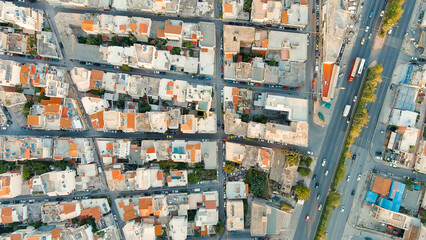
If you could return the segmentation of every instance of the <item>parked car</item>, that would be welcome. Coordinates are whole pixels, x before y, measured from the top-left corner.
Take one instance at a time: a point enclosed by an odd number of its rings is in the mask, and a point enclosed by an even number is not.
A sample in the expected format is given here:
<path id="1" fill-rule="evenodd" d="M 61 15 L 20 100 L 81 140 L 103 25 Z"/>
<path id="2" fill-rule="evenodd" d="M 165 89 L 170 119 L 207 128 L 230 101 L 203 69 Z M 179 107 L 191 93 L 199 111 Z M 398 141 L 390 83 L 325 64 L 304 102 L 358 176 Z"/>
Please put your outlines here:
<path id="1" fill-rule="evenodd" d="M 351 193 L 352 196 L 356 195 L 355 194 L 355 189 L 353 189 Z"/>
<path id="2" fill-rule="evenodd" d="M 322 164 L 322 166 L 325 166 L 326 162 L 326 159 L 323 159 Z"/>
<path id="3" fill-rule="evenodd" d="M 328 174 L 328 170 L 325 171 L 325 176 L 329 175 Z"/>

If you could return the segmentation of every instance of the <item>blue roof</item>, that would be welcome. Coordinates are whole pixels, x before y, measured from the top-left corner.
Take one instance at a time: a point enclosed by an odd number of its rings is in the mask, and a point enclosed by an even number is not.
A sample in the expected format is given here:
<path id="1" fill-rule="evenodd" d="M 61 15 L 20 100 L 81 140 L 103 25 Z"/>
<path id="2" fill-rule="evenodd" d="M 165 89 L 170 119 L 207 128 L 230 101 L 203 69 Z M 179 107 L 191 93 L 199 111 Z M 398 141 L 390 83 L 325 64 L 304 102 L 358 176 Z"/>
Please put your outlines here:
<path id="1" fill-rule="evenodd" d="M 378 194 L 370 191 L 368 191 L 365 198 L 365 201 L 369 203 L 375 204 L 376 202 L 376 200 L 378 196 Z"/>
<path id="2" fill-rule="evenodd" d="M 393 202 L 401 204 L 402 197 L 404 193 L 405 187 L 406 185 L 400 182 L 396 181 L 392 181 L 392 182 L 389 195 L 388 197 L 391 199 L 393 199 Z"/>
<path id="3" fill-rule="evenodd" d="M 400 203 L 397 203 L 388 199 L 382 198 L 380 198 L 377 205 L 381 207 L 395 212 L 399 212 L 399 209 L 401 205 Z"/>

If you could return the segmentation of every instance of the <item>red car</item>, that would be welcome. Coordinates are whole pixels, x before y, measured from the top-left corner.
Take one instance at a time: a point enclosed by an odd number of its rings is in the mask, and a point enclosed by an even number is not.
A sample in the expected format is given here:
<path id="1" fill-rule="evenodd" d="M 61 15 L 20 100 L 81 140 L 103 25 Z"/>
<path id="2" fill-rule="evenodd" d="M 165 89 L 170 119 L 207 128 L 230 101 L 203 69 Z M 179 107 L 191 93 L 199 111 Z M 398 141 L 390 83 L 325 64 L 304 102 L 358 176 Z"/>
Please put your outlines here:
<path id="1" fill-rule="evenodd" d="M 223 138 L 222 141 L 225 142 L 226 140 L 226 138 Z"/>
<path id="2" fill-rule="evenodd" d="M 301 90 L 301 87 L 296 87 L 297 90 Z"/>
<path id="3" fill-rule="evenodd" d="M 309 221 L 310 217 L 308 214 L 305 219 L 307 221 Z"/>
<path id="4" fill-rule="evenodd" d="M 288 87 L 285 87 L 284 85 L 283 89 L 288 90 Z"/>
<path id="5" fill-rule="evenodd" d="M 36 59 L 43 59 L 39 56 L 37 56 Z"/>
<path id="6" fill-rule="evenodd" d="M 272 27 L 272 24 L 267 24 L 266 27 Z"/>
<path id="7" fill-rule="evenodd" d="M 255 86 L 261 86 L 261 84 L 257 83 L 256 82 Z"/>

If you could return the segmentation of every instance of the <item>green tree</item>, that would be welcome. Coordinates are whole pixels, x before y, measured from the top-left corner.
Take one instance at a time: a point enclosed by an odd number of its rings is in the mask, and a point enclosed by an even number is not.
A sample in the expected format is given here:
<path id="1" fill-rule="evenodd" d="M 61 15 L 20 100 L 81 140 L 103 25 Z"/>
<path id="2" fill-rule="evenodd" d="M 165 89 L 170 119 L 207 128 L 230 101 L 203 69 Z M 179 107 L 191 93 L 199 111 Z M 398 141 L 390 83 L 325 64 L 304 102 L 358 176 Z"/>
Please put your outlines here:
<path id="1" fill-rule="evenodd" d="M 245 4 L 244 2 L 243 10 L 244 12 L 248 12 L 251 13 L 252 5 L 252 0 L 246 0 Z"/>
<path id="2" fill-rule="evenodd" d="M 31 48 L 32 48 L 36 45 L 36 41 L 35 37 L 29 37 L 29 42 L 28 43 L 30 47 Z"/>
<path id="3" fill-rule="evenodd" d="M 192 44 L 189 42 L 184 42 L 183 45 L 185 48 L 192 48 Z"/>
<path id="4" fill-rule="evenodd" d="M 249 116 L 250 115 L 244 114 L 243 113 L 241 120 L 242 121 L 248 123 L 250 121 Z"/>
<path id="5" fill-rule="evenodd" d="M 299 184 L 294 187 L 294 192 L 296 195 L 298 199 L 306 201 L 309 199 L 310 195 L 310 189 L 307 187 L 301 184 Z"/>
<path id="6" fill-rule="evenodd" d="M 236 168 L 235 164 L 232 163 L 228 161 L 226 161 L 224 168 L 224 170 L 227 174 L 234 173 Z"/>
<path id="7" fill-rule="evenodd" d="M 49 97 L 45 96 L 44 92 L 43 94 L 40 94 L 37 99 L 37 103 L 38 101 L 39 103 L 43 100 L 46 100 L 51 99 Z"/>
<path id="8" fill-rule="evenodd" d="M 33 48 L 30 52 L 29 50 L 29 54 L 33 56 L 37 56 L 38 54 L 36 47 L 34 50 Z"/>
<path id="9" fill-rule="evenodd" d="M 127 65 L 122 65 L 121 70 L 124 71 L 128 72 L 132 70 L 132 68 Z"/>
<path id="10" fill-rule="evenodd" d="M 199 182 L 199 181 L 196 174 L 195 173 L 191 173 L 189 174 L 188 175 L 188 182 L 190 183 L 194 183 Z"/>
<path id="11" fill-rule="evenodd" d="M 288 166 L 292 166 L 300 164 L 299 163 L 299 157 L 290 155 L 288 156 L 286 156 L 286 163 Z"/>
<path id="12" fill-rule="evenodd" d="M 275 66 L 276 62 L 275 60 L 270 60 L 268 64 L 270 65 L 268 66 Z"/>
<path id="13" fill-rule="evenodd" d="M 332 206 L 330 207 L 334 208 L 340 205 L 340 201 L 342 197 L 340 193 L 335 191 L 332 192 L 331 191 L 327 198 L 327 205 Z"/>
<path id="14" fill-rule="evenodd" d="M 301 174 L 301 175 L 307 177 L 308 175 L 309 177 L 311 173 L 311 169 L 310 168 L 300 167 L 296 170 Z"/>
<path id="15" fill-rule="evenodd" d="M 25 104 L 23 109 L 24 115 L 24 116 L 28 116 L 31 108 L 34 104 L 34 102 L 28 102 L 26 103 Z"/>
<path id="16" fill-rule="evenodd" d="M 171 52 L 172 52 L 173 55 L 180 55 L 181 49 L 178 47 L 173 47 Z"/>
<path id="17" fill-rule="evenodd" d="M 268 199 L 270 195 L 270 189 L 269 180 L 267 174 L 264 172 L 257 171 L 252 169 L 250 169 L 247 174 L 245 182 L 249 185 L 249 188 L 251 192 L 252 193 L 256 196 L 261 198 Z"/>
<path id="18" fill-rule="evenodd" d="M 253 121 L 256 122 L 262 123 L 265 124 L 267 123 L 268 119 L 265 115 L 261 114 L 262 115 L 257 115 L 253 117 Z"/>
<path id="19" fill-rule="evenodd" d="M 390 29 L 395 25 L 396 25 L 403 13 L 403 11 L 402 7 L 405 2 L 405 0 L 391 0 L 387 7 L 385 15 L 383 19 L 383 22 L 382 27 L 380 33 L 381 36 L 384 36 L 386 32 Z"/>
<path id="20" fill-rule="evenodd" d="M 145 113 L 151 111 L 151 107 L 148 103 L 144 102 L 139 102 L 138 105 L 138 111 L 141 113 Z"/>

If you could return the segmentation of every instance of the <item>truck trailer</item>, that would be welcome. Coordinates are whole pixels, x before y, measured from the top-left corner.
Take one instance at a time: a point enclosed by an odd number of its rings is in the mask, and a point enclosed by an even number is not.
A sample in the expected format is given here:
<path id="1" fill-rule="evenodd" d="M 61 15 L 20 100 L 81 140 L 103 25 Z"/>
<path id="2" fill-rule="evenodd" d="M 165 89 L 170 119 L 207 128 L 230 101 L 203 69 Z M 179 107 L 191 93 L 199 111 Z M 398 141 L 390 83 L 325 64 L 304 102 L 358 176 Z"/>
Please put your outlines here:
<path id="1" fill-rule="evenodd" d="M 343 117 L 347 117 L 350 111 L 351 107 L 350 105 L 346 105 L 343 112 Z"/>

